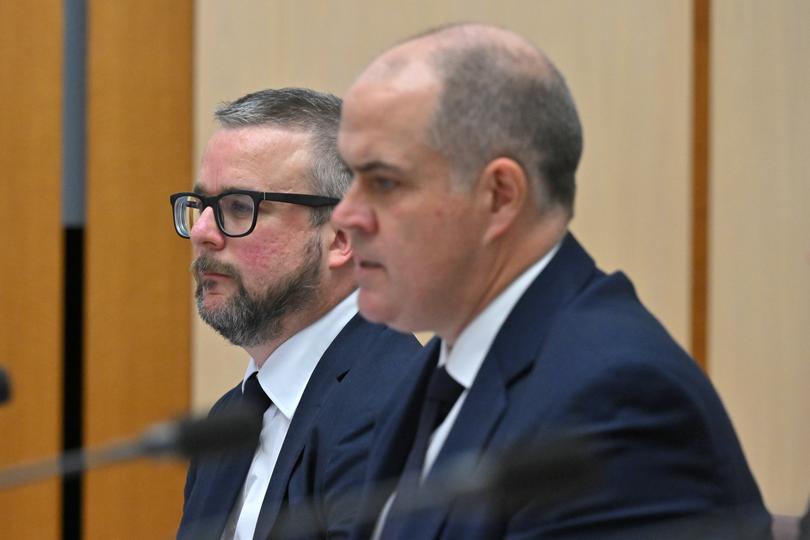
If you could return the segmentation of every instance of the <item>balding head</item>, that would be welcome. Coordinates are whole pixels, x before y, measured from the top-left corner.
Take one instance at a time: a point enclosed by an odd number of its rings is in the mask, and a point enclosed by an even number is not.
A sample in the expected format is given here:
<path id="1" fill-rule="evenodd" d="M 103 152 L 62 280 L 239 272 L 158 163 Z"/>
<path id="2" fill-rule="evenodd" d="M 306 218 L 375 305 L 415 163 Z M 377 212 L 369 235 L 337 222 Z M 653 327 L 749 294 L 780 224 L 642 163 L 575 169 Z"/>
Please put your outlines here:
<path id="1" fill-rule="evenodd" d="M 582 151 L 581 127 L 574 103 L 563 77 L 543 53 L 524 38 L 504 29 L 478 24 L 464 24 L 437 28 L 408 39 L 378 57 L 359 78 L 356 84 L 418 84 L 427 77 L 434 77 L 438 91 L 425 135 L 426 143 L 441 153 L 449 161 L 458 182 L 471 185 L 486 164 L 499 157 L 510 157 L 521 165 L 532 183 L 537 208 L 541 211 L 550 204 L 557 204 L 572 214 L 575 189 L 575 174 Z"/>

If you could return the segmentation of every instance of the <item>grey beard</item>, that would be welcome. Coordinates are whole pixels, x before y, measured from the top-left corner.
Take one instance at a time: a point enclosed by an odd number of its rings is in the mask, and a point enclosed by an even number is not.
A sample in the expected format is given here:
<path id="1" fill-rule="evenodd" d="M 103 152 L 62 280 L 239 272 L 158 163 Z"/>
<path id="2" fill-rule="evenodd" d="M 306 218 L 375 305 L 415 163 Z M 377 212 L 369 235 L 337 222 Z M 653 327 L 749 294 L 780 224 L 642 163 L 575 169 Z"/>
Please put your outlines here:
<path id="1" fill-rule="evenodd" d="M 197 280 L 195 296 L 199 315 L 209 325 L 234 345 L 248 347 L 266 343 L 278 337 L 282 333 L 285 316 L 300 311 L 315 298 L 320 280 L 321 247 L 317 239 L 307 246 L 304 261 L 295 273 L 274 286 L 270 286 L 260 298 L 253 298 L 244 287 L 243 281 L 237 269 L 231 265 L 218 262 L 204 255 L 193 262 L 192 269 Z M 203 305 L 206 282 L 198 277 L 203 271 L 212 271 L 230 275 L 238 286 L 238 293 L 220 308 L 215 310 L 207 310 Z"/>

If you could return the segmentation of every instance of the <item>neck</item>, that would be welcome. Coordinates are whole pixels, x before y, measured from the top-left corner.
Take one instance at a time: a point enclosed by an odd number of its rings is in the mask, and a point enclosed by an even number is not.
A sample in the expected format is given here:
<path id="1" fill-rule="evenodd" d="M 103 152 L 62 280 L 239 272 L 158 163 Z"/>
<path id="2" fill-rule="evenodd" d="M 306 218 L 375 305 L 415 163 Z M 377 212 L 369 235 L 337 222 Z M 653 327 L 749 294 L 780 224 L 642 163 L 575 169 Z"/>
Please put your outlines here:
<path id="1" fill-rule="evenodd" d="M 489 268 L 488 272 L 482 274 L 470 296 L 470 301 L 464 303 L 470 307 L 453 325 L 437 333 L 447 344 L 449 351 L 455 343 L 460 335 L 479 314 L 519 276 L 548 253 L 562 240 L 566 233 L 568 220 L 559 215 L 545 218 L 541 224 L 500 239 L 494 243 L 490 252 L 488 262 L 478 268 Z"/>
<path id="2" fill-rule="evenodd" d="M 256 365 L 259 370 L 275 350 L 288 340 L 324 316 L 349 295 L 353 290 L 353 284 L 341 287 L 336 287 L 332 290 L 332 294 L 325 294 L 320 296 L 320 301 L 316 299 L 312 304 L 297 312 L 286 316 L 281 325 L 281 330 L 277 337 L 253 346 L 242 347 L 254 360 Z"/>

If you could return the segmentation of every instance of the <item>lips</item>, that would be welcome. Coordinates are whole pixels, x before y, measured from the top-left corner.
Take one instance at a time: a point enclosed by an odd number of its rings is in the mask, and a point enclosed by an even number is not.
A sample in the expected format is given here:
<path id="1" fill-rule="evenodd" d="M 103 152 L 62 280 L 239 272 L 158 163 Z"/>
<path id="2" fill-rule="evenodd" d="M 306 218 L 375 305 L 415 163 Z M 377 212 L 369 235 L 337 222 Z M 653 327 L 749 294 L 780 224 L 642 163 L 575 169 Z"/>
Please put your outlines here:
<path id="1" fill-rule="evenodd" d="M 215 284 L 219 282 L 220 283 L 226 280 L 231 280 L 235 278 L 230 274 L 218 271 L 205 270 L 196 273 L 196 278 L 199 284 L 200 283 L 208 290 L 210 290 L 216 286 Z"/>
<path id="2" fill-rule="evenodd" d="M 379 282 L 386 274 L 385 268 L 380 262 L 362 259 L 358 259 L 354 269 L 354 277 L 358 286 L 362 289 L 369 289 L 376 288 Z"/>
<path id="3" fill-rule="evenodd" d="M 227 263 L 218 261 L 210 256 L 202 255 L 194 261 L 191 268 L 192 272 L 198 280 L 236 279 L 238 279 L 238 273 L 235 267 Z"/>
<path id="4" fill-rule="evenodd" d="M 204 278 L 230 278 L 233 277 L 227 274 L 226 274 L 214 272 L 202 272 L 201 275 Z"/>

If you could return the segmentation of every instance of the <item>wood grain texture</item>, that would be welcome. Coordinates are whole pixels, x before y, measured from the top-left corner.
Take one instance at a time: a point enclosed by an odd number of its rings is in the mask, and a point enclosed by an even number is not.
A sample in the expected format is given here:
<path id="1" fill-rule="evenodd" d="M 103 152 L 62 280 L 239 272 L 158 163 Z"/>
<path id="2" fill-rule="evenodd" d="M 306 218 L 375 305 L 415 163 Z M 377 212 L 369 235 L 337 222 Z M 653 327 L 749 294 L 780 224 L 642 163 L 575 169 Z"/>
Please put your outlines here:
<path id="1" fill-rule="evenodd" d="M 62 404 L 61 382 L 62 358 L 62 233 L 60 219 L 61 101 L 62 1 L 40 1 L 36 10 L 22 2 L 0 2 L 0 69 L 3 79 L 0 90 L 0 169 L 3 173 L 3 194 L 0 198 L 0 230 L 4 231 L 3 259 L 0 265 L 0 365 L 8 371 L 12 382 L 12 401 L 0 406 L 0 467 L 53 456 L 61 450 Z M 58 481 L 54 480 L 0 493 L 0 535 L 6 538 L 58 538 L 61 525 L 60 489 Z"/>
<path id="2" fill-rule="evenodd" d="M 708 241 L 709 209 L 710 110 L 711 84 L 710 78 L 711 24 L 711 0 L 693 0 L 692 88 L 692 210 L 691 241 L 692 254 L 691 275 L 691 353 L 704 370 L 708 369 L 707 347 L 708 325 L 708 271 L 709 249 Z"/>
<path id="3" fill-rule="evenodd" d="M 810 211 L 810 61 L 810 3 L 803 0 L 781 0 L 765 3 L 754 0 L 712 0 L 712 92 L 711 227 L 709 372 L 727 406 L 770 511 L 780 514 L 798 514 L 805 510 L 810 492 L 810 392 Z"/>
<path id="4" fill-rule="evenodd" d="M 94 445 L 137 433 L 150 424 L 186 411 L 189 403 L 189 364 L 188 245 L 174 234 L 167 195 L 186 188 L 191 169 L 192 1 L 125 0 L 88 2 L 88 158 L 86 258 L 86 299 L 85 444 Z M 88 475 L 84 493 L 84 529 L 86 538 L 165 538 L 172 536 L 180 517 L 185 463 L 142 463 L 117 467 Z"/>

